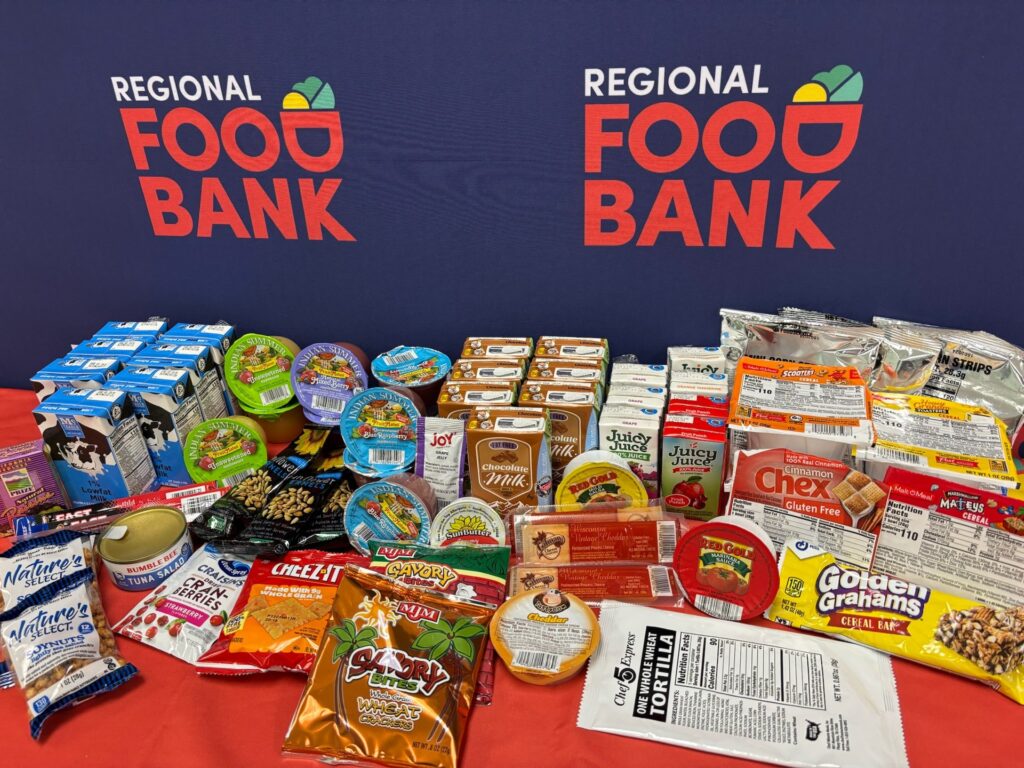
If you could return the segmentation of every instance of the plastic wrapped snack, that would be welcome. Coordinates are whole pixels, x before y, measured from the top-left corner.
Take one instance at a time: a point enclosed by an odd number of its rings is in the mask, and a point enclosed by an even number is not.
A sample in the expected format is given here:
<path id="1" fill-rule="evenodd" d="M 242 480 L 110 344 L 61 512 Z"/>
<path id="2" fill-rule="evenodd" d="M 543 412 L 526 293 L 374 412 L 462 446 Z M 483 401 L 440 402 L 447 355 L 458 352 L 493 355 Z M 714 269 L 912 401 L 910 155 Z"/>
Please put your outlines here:
<path id="1" fill-rule="evenodd" d="M 346 564 L 367 565 L 367 558 L 354 553 L 339 553 L 306 550 L 286 553 L 280 560 L 256 559 L 232 615 L 224 625 L 220 636 L 196 664 L 198 672 L 206 674 L 237 675 L 276 671 L 290 671 L 308 675 L 322 640 L 334 598 Z"/>
<path id="2" fill-rule="evenodd" d="M 119 655 L 113 633 L 107 622 L 91 570 L 81 570 L 72 575 L 51 583 L 20 603 L 12 616 L 0 623 L 0 636 L 16 682 L 26 699 L 32 737 L 38 739 L 45 721 L 52 714 L 118 687 L 136 675 L 138 670 Z"/>
<path id="3" fill-rule="evenodd" d="M 220 634 L 250 571 L 251 560 L 222 552 L 213 545 L 207 544 L 113 626 L 116 633 L 154 647 L 192 664 L 210 647 Z"/>
<path id="4" fill-rule="evenodd" d="M 986 683 L 1020 704 L 1024 701 L 1024 606 L 997 608 L 898 579 L 838 564 L 834 556 L 802 540 L 788 540 L 780 561 L 780 591 L 766 616 L 777 623 L 840 637 L 903 658 Z"/>
<path id="5" fill-rule="evenodd" d="M 492 609 L 428 590 L 405 586 L 378 574 L 348 565 L 335 599 L 329 628 L 282 746 L 285 753 L 346 762 L 378 762 L 393 766 L 415 766 L 419 768 L 456 768 Z"/>
<path id="6" fill-rule="evenodd" d="M 50 535 L 23 541 L 0 554 L 0 620 L 6 619 L 18 612 L 18 606 L 36 592 L 46 586 L 81 571 L 94 568 L 93 549 L 90 537 L 85 534 L 68 531 L 59 531 Z"/>

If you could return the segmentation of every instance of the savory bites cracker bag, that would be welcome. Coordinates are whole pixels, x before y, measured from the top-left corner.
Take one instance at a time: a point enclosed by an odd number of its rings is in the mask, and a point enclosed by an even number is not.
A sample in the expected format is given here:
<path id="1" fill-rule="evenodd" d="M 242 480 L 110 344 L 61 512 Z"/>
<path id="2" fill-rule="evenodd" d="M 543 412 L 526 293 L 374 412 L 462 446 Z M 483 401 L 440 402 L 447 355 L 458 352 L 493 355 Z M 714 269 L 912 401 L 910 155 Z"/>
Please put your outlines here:
<path id="1" fill-rule="evenodd" d="M 404 586 L 380 575 L 349 565 L 337 592 L 328 629 L 282 747 L 286 753 L 349 761 L 377 761 L 388 765 L 448 768 L 456 766 L 482 655 L 481 649 L 493 609 L 431 591 Z"/>
<path id="2" fill-rule="evenodd" d="M 1024 703 L 1024 606 L 995 608 L 888 576 L 838 564 L 834 556 L 802 540 L 787 541 L 780 562 L 780 590 L 766 617 L 780 624 L 837 636 L 913 661 L 986 683 L 1018 703 Z"/>
<path id="3" fill-rule="evenodd" d="M 234 675 L 273 671 L 309 672 L 321 643 L 337 588 L 347 563 L 366 565 L 368 559 L 355 553 L 332 553 L 313 550 L 287 552 L 280 560 L 257 559 L 250 572 L 232 615 L 224 625 L 221 635 L 195 665 L 200 673 Z"/>

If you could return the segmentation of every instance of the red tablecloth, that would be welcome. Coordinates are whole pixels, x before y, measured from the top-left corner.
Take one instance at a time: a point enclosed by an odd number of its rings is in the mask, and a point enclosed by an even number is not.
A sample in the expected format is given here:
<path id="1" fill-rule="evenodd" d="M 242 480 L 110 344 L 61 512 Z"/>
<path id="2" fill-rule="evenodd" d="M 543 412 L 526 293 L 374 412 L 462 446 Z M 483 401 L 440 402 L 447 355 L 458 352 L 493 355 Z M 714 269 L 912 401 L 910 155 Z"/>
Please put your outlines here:
<path id="1" fill-rule="evenodd" d="M 303 686 L 303 678 L 279 674 L 228 680 L 197 676 L 189 665 L 122 637 L 120 651 L 141 670 L 139 677 L 118 691 L 52 717 L 39 744 L 29 738 L 24 701 L 17 691 L 0 691 L 0 753 L 6 766 L 93 765 L 148 768 L 165 766 L 310 765 L 307 761 L 280 758 L 280 745 Z M 533 687 L 511 678 L 499 664 L 494 705 L 473 710 L 461 762 L 463 766 L 526 768 L 687 764 L 695 766 L 738 766 L 741 761 L 700 752 L 578 729 L 574 726 L 583 683 L 582 676 L 552 688 Z M 1024 709 L 985 686 L 902 661 L 894 660 L 908 751 L 912 766 L 1019 765 Z M 30 392 L 0 389 L 0 446 L 38 437 L 30 412 L 36 401 Z M 119 591 L 104 576 L 101 581 L 104 604 L 111 620 L 118 620 L 139 598 L 139 594 Z"/>

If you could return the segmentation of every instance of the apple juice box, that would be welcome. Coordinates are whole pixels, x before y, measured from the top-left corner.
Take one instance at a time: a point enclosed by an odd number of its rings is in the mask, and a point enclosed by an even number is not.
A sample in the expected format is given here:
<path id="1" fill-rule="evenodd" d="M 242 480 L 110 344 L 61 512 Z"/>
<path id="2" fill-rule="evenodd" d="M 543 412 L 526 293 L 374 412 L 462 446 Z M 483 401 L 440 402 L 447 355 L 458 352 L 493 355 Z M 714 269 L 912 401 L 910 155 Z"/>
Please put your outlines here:
<path id="1" fill-rule="evenodd" d="M 724 465 L 727 452 L 727 424 L 726 419 L 681 415 L 666 421 L 663 432 L 661 450 L 661 493 L 666 510 L 683 513 L 687 518 L 707 520 L 720 514 L 723 499 L 722 488 Z"/>

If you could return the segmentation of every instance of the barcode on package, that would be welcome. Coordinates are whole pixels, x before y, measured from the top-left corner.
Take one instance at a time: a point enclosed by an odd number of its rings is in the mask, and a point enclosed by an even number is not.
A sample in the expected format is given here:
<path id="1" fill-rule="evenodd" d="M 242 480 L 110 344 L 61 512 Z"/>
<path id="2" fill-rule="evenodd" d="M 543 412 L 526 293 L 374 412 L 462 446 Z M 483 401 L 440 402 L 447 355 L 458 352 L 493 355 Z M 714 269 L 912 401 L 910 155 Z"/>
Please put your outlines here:
<path id="1" fill-rule="evenodd" d="M 560 657 L 555 654 L 524 650 L 515 651 L 512 661 L 511 666 L 528 669 L 547 671 L 558 671 Z"/>
<path id="2" fill-rule="evenodd" d="M 875 454 L 880 458 L 893 460 L 905 463 L 919 465 L 924 463 L 923 457 L 916 454 L 885 447 L 881 446 L 876 446 L 874 450 Z"/>
<path id="3" fill-rule="evenodd" d="M 671 597 L 673 594 L 668 568 L 663 566 L 651 566 L 649 570 L 651 589 L 653 597 Z"/>
<path id="4" fill-rule="evenodd" d="M 677 539 L 677 531 L 675 521 L 668 520 L 658 522 L 658 549 L 660 562 L 672 562 L 676 547 Z"/>
<path id="5" fill-rule="evenodd" d="M 251 469 L 247 469 L 243 471 L 226 477 L 222 479 L 221 484 L 226 487 L 235 485 L 243 480 L 255 471 Z"/>
<path id="6" fill-rule="evenodd" d="M 405 455 L 403 451 L 398 449 L 383 449 L 376 448 L 368 450 L 370 464 L 398 465 L 403 464 L 405 459 Z"/>
<path id="7" fill-rule="evenodd" d="M 709 615 L 722 619 L 736 621 L 740 621 L 742 614 L 742 608 L 740 605 L 704 595 L 696 595 L 694 601 L 694 606 L 701 611 Z"/>
<path id="8" fill-rule="evenodd" d="M 268 405 L 290 397 L 292 393 L 291 387 L 287 385 L 271 388 L 260 393 L 260 397 L 262 405 Z"/>
<path id="9" fill-rule="evenodd" d="M 181 500 L 181 510 L 187 521 L 191 522 L 204 512 L 216 501 L 223 495 L 219 490 L 198 495 L 185 496 Z"/>
<path id="10" fill-rule="evenodd" d="M 384 360 L 387 365 L 395 365 L 415 359 L 417 352 L 414 350 L 408 350 L 393 355 L 389 354 L 384 354 Z"/>
<path id="11" fill-rule="evenodd" d="M 360 523 L 353 528 L 353 533 L 356 538 L 364 541 L 368 541 L 375 538 L 375 534 L 366 524 Z"/>
<path id="12" fill-rule="evenodd" d="M 806 432 L 819 435 L 848 437 L 854 434 L 853 428 L 849 426 L 845 426 L 815 423 L 807 423 L 805 427 Z"/>
<path id="13" fill-rule="evenodd" d="M 322 395 L 313 395 L 311 401 L 312 407 L 321 410 L 341 413 L 345 408 L 346 401 L 340 398 L 336 398 Z"/>

